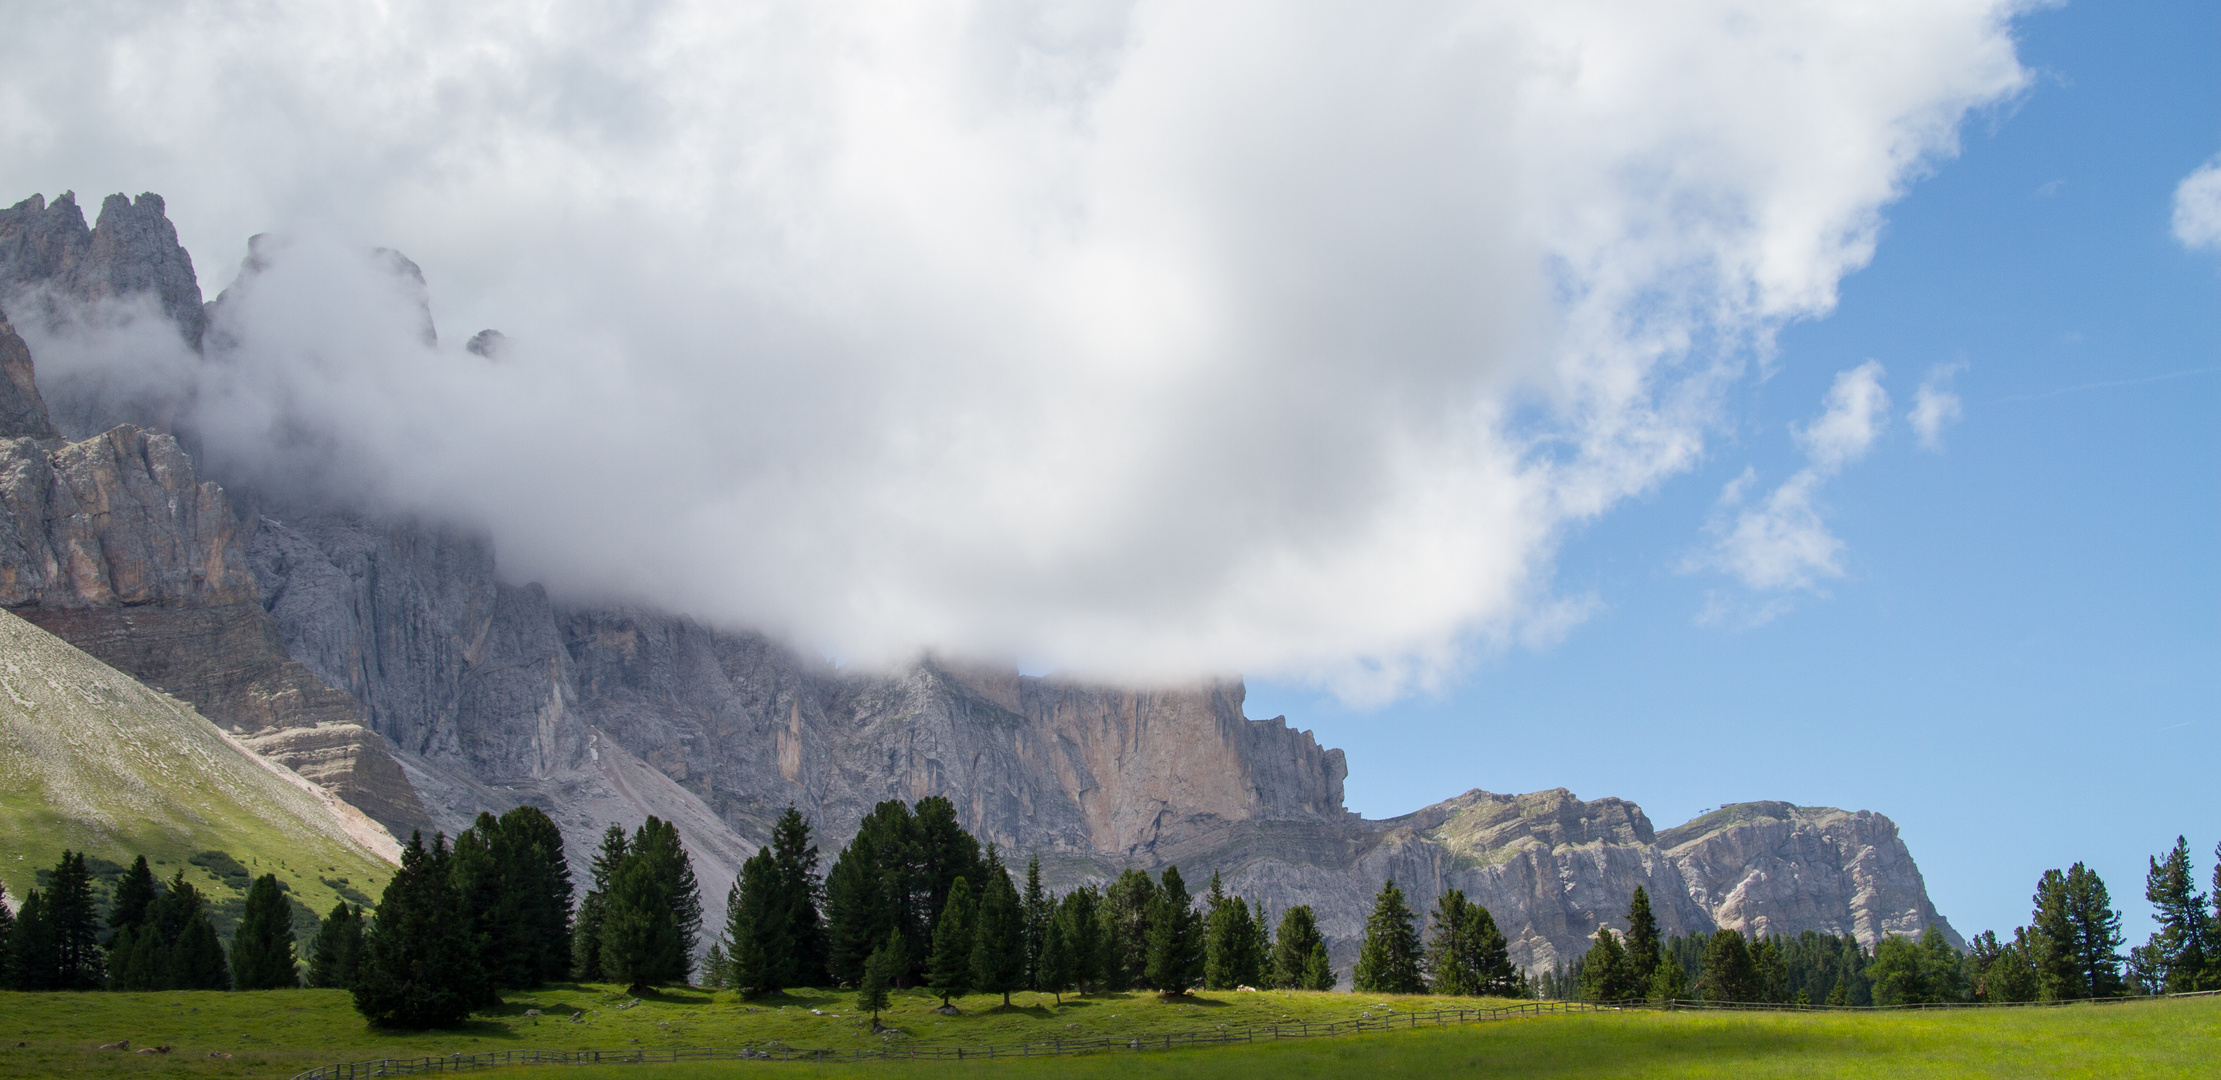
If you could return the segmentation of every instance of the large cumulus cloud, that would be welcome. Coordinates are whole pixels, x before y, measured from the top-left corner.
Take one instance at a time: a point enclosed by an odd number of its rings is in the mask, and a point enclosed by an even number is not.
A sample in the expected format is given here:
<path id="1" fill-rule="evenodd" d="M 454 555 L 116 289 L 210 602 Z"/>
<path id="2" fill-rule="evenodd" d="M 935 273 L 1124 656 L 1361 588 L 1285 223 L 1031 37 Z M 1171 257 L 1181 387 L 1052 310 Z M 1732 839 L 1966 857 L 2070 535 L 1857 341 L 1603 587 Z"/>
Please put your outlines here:
<path id="1" fill-rule="evenodd" d="M 287 236 L 225 307 L 229 349 L 193 376 L 211 458 L 270 483 L 313 483 L 491 530 L 509 573 L 579 596 L 622 595 L 777 631 L 856 659 L 936 647 L 1133 677 L 1236 671 L 1320 676 L 1353 695 L 1393 693 L 1448 671 L 1474 643 L 1553 627 L 1583 603 L 1552 595 L 1548 561 L 1563 531 L 1693 463 L 1719 417 L 1721 393 L 1784 321 L 1823 313 L 1873 248 L 1883 208 L 1953 146 L 1967 112 L 2011 97 L 2024 82 L 1999 0 L 1410 3 L 399 3 L 376 5 L 29 3 L 0 47 L 0 187 L 163 192 L 213 291 L 254 231 Z M 407 302 L 356 250 L 397 247 L 425 266 L 444 343 L 419 345 Z M 466 333 L 491 324 L 511 335 L 497 362 L 462 353 Z"/>

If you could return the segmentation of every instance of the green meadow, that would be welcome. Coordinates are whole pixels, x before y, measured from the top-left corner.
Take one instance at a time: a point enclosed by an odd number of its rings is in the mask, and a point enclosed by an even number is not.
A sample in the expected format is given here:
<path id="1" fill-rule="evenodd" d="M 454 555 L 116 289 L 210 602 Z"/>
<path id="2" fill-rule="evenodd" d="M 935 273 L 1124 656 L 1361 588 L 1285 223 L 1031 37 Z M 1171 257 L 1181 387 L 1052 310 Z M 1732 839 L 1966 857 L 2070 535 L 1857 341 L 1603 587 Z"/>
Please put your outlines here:
<path id="1" fill-rule="evenodd" d="M 1018 993 L 1007 1010 L 992 996 L 959 999 L 960 1016 L 940 1016 L 932 996 L 901 992 L 881 1020 L 901 1034 L 874 1035 L 847 995 L 799 993 L 749 1004 L 729 993 L 679 990 L 634 999 L 608 986 L 567 986 L 519 995 L 460 1030 L 414 1033 L 373 1031 L 335 991 L 0 994 L 0 1077 L 280 1077 L 331 1062 L 518 1049 L 622 1049 L 783 1044 L 799 1048 L 856 1048 L 903 1043 L 984 1045 L 1108 1035 L 1141 1036 L 1258 1024 L 1381 1018 L 1474 1001 L 1306 992 L 1201 993 L 1168 1003 L 1147 992 L 1070 998 Z M 2221 997 L 2038 1009 L 1799 1013 L 1625 1012 L 1551 1017 L 1190 1050 L 1119 1052 L 1032 1061 L 832 1064 L 715 1063 L 495 1068 L 478 1072 L 489 1077 L 637 1080 L 726 1076 L 743 1067 L 800 1070 L 831 1076 L 908 1077 L 986 1071 L 999 1076 L 1170 1078 L 1269 1075 L 1278 1080 L 1351 1076 L 1568 1077 L 2162 1077 L 2214 1075 L 2221 1053 Z M 137 1047 L 169 1045 L 166 1055 L 96 1049 L 124 1038 Z"/>

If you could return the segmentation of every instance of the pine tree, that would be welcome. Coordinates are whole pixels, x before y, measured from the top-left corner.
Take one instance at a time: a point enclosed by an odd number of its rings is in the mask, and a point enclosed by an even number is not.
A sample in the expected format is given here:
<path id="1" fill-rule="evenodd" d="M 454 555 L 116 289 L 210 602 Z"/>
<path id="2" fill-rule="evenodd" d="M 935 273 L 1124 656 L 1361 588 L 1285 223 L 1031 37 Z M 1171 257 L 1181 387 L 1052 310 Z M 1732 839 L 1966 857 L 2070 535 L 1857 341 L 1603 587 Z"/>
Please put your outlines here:
<path id="1" fill-rule="evenodd" d="M 1476 963 L 1481 979 L 1479 993 L 1488 996 L 1522 998 L 1527 997 L 1524 973 L 1517 970 L 1510 961 L 1507 941 L 1487 908 L 1478 904 L 1471 904 L 1466 913 L 1471 926 L 1467 934 L 1475 944 Z"/>
<path id="2" fill-rule="evenodd" d="M 1043 887 L 1040 874 L 1040 861 L 1038 855 L 1031 855 L 1028 860 L 1025 887 L 1021 901 L 1024 914 L 1025 968 L 1024 985 L 1037 991 L 1044 989 L 1040 975 L 1041 957 L 1056 910 L 1056 900 Z"/>
<path id="3" fill-rule="evenodd" d="M 975 907 L 967 879 L 960 877 L 953 882 L 937 923 L 928 962 L 927 986 L 942 999 L 943 1007 L 949 1007 L 950 999 L 966 992 L 971 984 L 972 925 Z"/>
<path id="4" fill-rule="evenodd" d="M 294 989 L 301 985 L 296 970 L 290 906 L 274 874 L 264 874 L 249 888 L 240 922 L 234 933 L 230 959 L 233 985 L 240 990 Z"/>
<path id="5" fill-rule="evenodd" d="M 871 1011 L 874 1028 L 878 1027 L 878 1013 L 889 1006 L 889 989 L 895 973 L 907 966 L 907 949 L 899 930 L 891 927 L 887 937 L 880 947 L 868 955 L 859 984 L 857 1008 Z"/>
<path id="6" fill-rule="evenodd" d="M 519 805 L 498 818 L 494 850 L 504 892 L 503 907 L 514 927 L 506 937 L 502 979 L 505 986 L 523 990 L 566 978 L 573 968 L 572 881 L 561 830 L 544 812 L 535 806 Z"/>
<path id="7" fill-rule="evenodd" d="M 945 797 L 936 795 L 920 799 L 914 806 L 916 875 L 910 905 L 915 912 L 913 923 L 921 933 L 937 919 L 956 878 L 962 877 L 973 883 L 972 893 L 975 899 L 983 895 L 986 870 L 979 841 L 960 826 L 953 803 Z"/>
<path id="8" fill-rule="evenodd" d="M 1754 935 L 1750 950 L 1754 969 L 1758 978 L 1760 1001 L 1783 1004 L 1789 1000 L 1788 975 L 1786 963 L 1775 937 L 1758 937 Z"/>
<path id="9" fill-rule="evenodd" d="M 599 981 L 609 978 L 603 968 L 600 953 L 604 921 L 607 911 L 607 895 L 619 867 L 623 864 L 628 853 L 626 835 L 620 826 L 613 824 L 604 832 L 600 846 L 590 863 L 591 886 L 579 907 L 573 934 L 573 967 L 576 978 L 583 981 Z"/>
<path id="10" fill-rule="evenodd" d="M 1643 987 L 1634 980 L 1633 969 L 1616 935 L 1608 928 L 1601 928 L 1582 964 L 1579 982 L 1581 997 L 1588 1001 L 1607 1002 L 1626 1000 L 1639 995 Z"/>
<path id="11" fill-rule="evenodd" d="M 7 984 L 13 989 L 21 991 L 42 991 L 55 989 L 57 961 L 53 940 L 45 913 L 45 901 L 40 889 L 30 888 L 16 914 Z"/>
<path id="12" fill-rule="evenodd" d="M 1054 994 L 1057 1005 L 1061 1005 L 1061 993 L 1073 985 L 1075 968 L 1073 950 L 1067 936 L 1067 929 L 1071 922 L 1059 912 L 1049 918 L 1042 936 L 1042 949 L 1036 960 L 1034 987 L 1038 991 L 1045 990 Z"/>
<path id="13" fill-rule="evenodd" d="M 1261 973 L 1262 958 L 1257 925 L 1252 918 L 1250 905 L 1242 898 L 1225 896 L 1217 887 L 1218 877 L 1213 873 L 1213 892 L 1218 898 L 1207 905 L 1205 919 L 1205 961 L 1204 984 L 1206 989 L 1229 990 L 1244 986 L 1256 987 L 1263 979 Z"/>
<path id="14" fill-rule="evenodd" d="M 340 900 L 321 923 L 312 944 L 308 966 L 308 985 L 318 988 L 352 989 L 359 975 L 363 949 L 363 919 L 361 909 Z"/>
<path id="15" fill-rule="evenodd" d="M 973 934 L 972 965 L 972 987 L 981 992 L 1002 994 L 1004 1007 L 1010 1006 L 1010 993 L 1025 986 L 1026 970 L 1024 926 L 1025 910 L 1007 871 L 990 845 L 984 869 L 986 886 L 980 897 Z"/>
<path id="16" fill-rule="evenodd" d="M 1200 929 L 1191 898 L 1176 866 L 1168 866 L 1161 876 L 1149 916 L 1148 949 L 1144 975 L 1152 987 L 1167 996 L 1184 995 L 1200 981 L 1204 961 Z"/>
<path id="17" fill-rule="evenodd" d="M 1469 914 L 1470 905 L 1461 889 L 1449 889 L 1441 895 L 1430 918 L 1425 957 L 1428 992 L 1449 996 L 1479 995 L 1482 978 L 1479 968 L 1478 943 L 1473 940 L 1474 923 Z"/>
<path id="18" fill-rule="evenodd" d="M 670 884 L 652 860 L 634 852 L 618 869 L 605 902 L 599 955 L 605 979 L 625 984 L 632 993 L 643 993 L 651 987 L 684 980 L 688 958 L 684 952 Z"/>
<path id="19" fill-rule="evenodd" d="M 810 822 L 791 804 L 774 823 L 771 852 L 778 876 L 779 898 L 784 907 L 785 932 L 789 943 L 789 957 L 783 976 L 786 986 L 816 986 L 826 981 L 829 956 L 826 930 L 820 909 L 823 887 L 817 872 L 819 857 Z"/>
<path id="20" fill-rule="evenodd" d="M 107 921 L 112 933 L 109 942 L 113 954 L 113 946 L 124 930 L 141 925 L 147 920 L 152 905 L 161 892 L 160 883 L 151 872 L 145 855 L 139 855 L 129 870 L 117 880 Z"/>
<path id="21" fill-rule="evenodd" d="M 1121 991 L 1145 982 L 1151 913 L 1155 908 L 1157 885 L 1144 871 L 1128 868 L 1107 888 L 1098 909 L 1102 945 L 1103 989 Z"/>
<path id="22" fill-rule="evenodd" d="M 1946 1003 L 1964 1002 L 1967 997 L 1964 956 L 1950 945 L 1938 926 L 1930 924 L 1918 940 L 1924 978 L 1935 1001 Z"/>
<path id="23" fill-rule="evenodd" d="M 1629 967 L 1637 987 L 1647 987 L 1660 961 L 1661 940 L 1658 925 L 1646 890 L 1639 885 L 1633 892 L 1628 913 L 1629 926 L 1624 943 Z"/>
<path id="24" fill-rule="evenodd" d="M 95 990 L 107 985 L 106 952 L 101 948 L 100 921 L 84 853 L 64 850 L 54 872 L 51 889 L 46 893 L 44 909 L 45 931 L 51 940 L 53 966 L 50 988 L 58 990 Z"/>
<path id="25" fill-rule="evenodd" d="M 905 944 L 903 964 L 893 977 L 895 986 L 912 985 L 915 972 L 928 953 L 933 925 L 920 902 L 919 824 L 907 806 L 896 799 L 877 804 L 860 824 L 857 834 L 837 857 L 825 879 L 823 908 L 827 939 L 829 977 L 838 984 L 859 985 L 868 956 L 880 948 L 890 928 L 902 934 Z"/>
<path id="26" fill-rule="evenodd" d="M 1331 991 L 1338 985 L 1338 977 L 1333 968 L 1327 948 L 1323 939 L 1313 943 L 1306 958 L 1302 977 L 1302 988 L 1320 991 Z"/>
<path id="27" fill-rule="evenodd" d="M 731 980 L 750 999 L 777 993 L 792 985 L 796 951 L 790 909 L 778 863 L 769 847 L 746 860 L 728 896 L 726 936 L 733 941 Z"/>
<path id="28" fill-rule="evenodd" d="M 513 954 L 520 950 L 518 912 L 502 878 L 502 868 L 496 853 L 500 830 L 497 818 L 481 811 L 473 824 L 455 837 L 450 850 L 450 885 L 456 896 L 458 917 L 463 921 L 465 937 L 486 976 L 485 986 L 490 999 L 472 1003 L 476 1008 L 494 1003 L 497 988 L 519 985 L 511 971 Z"/>
<path id="29" fill-rule="evenodd" d="M 1938 1000 L 1929 984 L 1918 945 L 1910 938 L 1890 935 L 1875 944 L 1873 962 L 1868 969 L 1873 985 L 1873 997 L 1876 1004 L 1886 1006 L 1930 1003 Z"/>
<path id="30" fill-rule="evenodd" d="M 699 985 L 706 989 L 732 988 L 736 985 L 733 980 L 733 965 L 728 953 L 726 936 L 721 934 L 718 940 L 713 941 L 703 959 Z M 730 893 L 727 906 L 730 912 Z"/>
<path id="31" fill-rule="evenodd" d="M 376 1026 L 407 1029 L 450 1027 L 460 1024 L 486 996 L 487 978 L 467 937 L 468 927 L 460 915 L 453 886 L 452 857 L 444 836 L 437 834 L 429 851 L 418 834 L 403 849 L 401 867 L 390 880 L 365 931 L 360 969 L 351 990 L 357 1010 Z"/>
<path id="32" fill-rule="evenodd" d="M 1401 889 L 1390 879 L 1376 896 L 1375 905 L 1367 921 L 1366 936 L 1353 977 L 1355 989 L 1366 992 L 1407 994 L 1425 992 L 1420 963 L 1420 944 L 1412 913 Z"/>
<path id="33" fill-rule="evenodd" d="M 635 833 L 630 846 L 631 856 L 649 867 L 666 899 L 671 935 L 661 940 L 661 950 L 651 959 L 657 984 L 684 983 L 691 969 L 693 950 L 701 929 L 702 909 L 697 880 L 675 824 L 650 815 Z"/>
<path id="34" fill-rule="evenodd" d="M 16 931 L 16 918 L 7 900 L 7 892 L 4 883 L 0 883 L 0 988 L 13 988 L 13 962 Z"/>
<path id="35" fill-rule="evenodd" d="M 204 907 L 185 924 L 171 955 L 171 975 L 168 988 L 179 990 L 233 990 L 229 967 L 221 940 Z"/>
<path id="36" fill-rule="evenodd" d="M 1101 925 L 1098 916 L 1101 898 L 1093 886 L 1085 886 L 1066 894 L 1058 906 L 1056 920 L 1062 928 L 1061 935 L 1069 952 L 1071 965 L 1068 984 L 1084 995 L 1090 987 L 1100 987 L 1104 967 Z"/>
<path id="37" fill-rule="evenodd" d="M 2043 946 L 2037 964 L 2046 998 L 2073 999 L 2116 996 L 2123 990 L 2118 949 L 2123 940 L 2119 930 L 2120 915 L 2112 910 L 2103 880 L 2078 862 L 2065 873 L 2048 870 L 2039 882 L 2032 930 L 2041 936 Z"/>
<path id="38" fill-rule="evenodd" d="M 1658 1002 L 1668 1002 L 1687 997 L 1688 992 L 1686 972 L 1678 958 L 1665 954 L 1656 965 L 1646 988 L 1648 998 Z"/>
<path id="39" fill-rule="evenodd" d="M 2156 962 L 2160 992 L 2179 993 L 2221 988 L 2214 952 L 2213 921 L 2208 911 L 2207 898 L 2196 891 L 2196 881 L 2185 838 L 2180 836 L 2165 860 L 2151 859 L 2146 894 L 2159 927 L 2147 945 Z"/>
<path id="40" fill-rule="evenodd" d="M 1713 934 L 1705 948 L 1700 979 L 1696 987 L 1705 1000 L 1723 1002 L 1756 1002 L 1762 998 L 1762 987 L 1746 941 L 1739 931 L 1722 928 Z"/>
<path id="41" fill-rule="evenodd" d="M 1313 946 L 1323 946 L 1312 909 L 1307 905 L 1295 905 L 1283 914 L 1275 936 L 1272 965 L 1274 985 L 1286 989 L 1319 989 L 1309 977 Z"/>

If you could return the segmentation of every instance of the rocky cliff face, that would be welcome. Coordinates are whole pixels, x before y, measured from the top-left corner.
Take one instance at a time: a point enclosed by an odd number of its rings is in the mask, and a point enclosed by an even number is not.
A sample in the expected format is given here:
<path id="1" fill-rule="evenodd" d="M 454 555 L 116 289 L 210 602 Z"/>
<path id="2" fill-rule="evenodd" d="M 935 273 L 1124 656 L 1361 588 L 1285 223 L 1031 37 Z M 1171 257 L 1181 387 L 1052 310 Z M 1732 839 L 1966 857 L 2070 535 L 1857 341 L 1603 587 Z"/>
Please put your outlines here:
<path id="1" fill-rule="evenodd" d="M 44 294 L 24 299 L 41 315 L 52 315 L 59 303 L 125 299 L 141 294 L 152 294 L 188 346 L 197 348 L 206 325 L 201 293 L 189 254 L 179 244 L 162 197 L 148 192 L 132 200 L 119 193 L 105 198 L 96 224 L 89 229 L 72 193 L 65 193 L 50 204 L 38 194 L 0 212 L 0 301 L 15 302 L 19 297 L 7 295 L 34 288 Z"/>
<path id="2" fill-rule="evenodd" d="M 0 601 L 114 664 L 199 703 L 207 714 L 392 826 L 428 821 L 453 832 L 477 814 L 529 802 L 547 809 L 565 829 L 579 873 L 596 832 L 654 814 L 680 822 L 715 920 L 728 881 L 788 804 L 811 816 L 830 854 L 876 801 L 947 795 L 974 832 L 1018 857 L 1039 853 L 1053 884 L 1105 879 L 1127 866 L 1223 872 L 1231 888 L 1278 907 L 1312 904 L 1343 966 L 1352 960 L 1374 890 L 1393 877 L 1421 908 L 1455 887 L 1494 910 L 1520 963 L 1540 968 L 1577 956 L 1599 926 L 1618 926 L 1633 887 L 1649 889 L 1666 932 L 1828 930 L 1872 939 L 1940 923 L 1892 824 L 1877 815 L 1764 804 L 1734 807 L 1660 835 L 1638 806 L 1616 799 L 1583 801 L 1562 790 L 1514 796 L 1475 791 L 1399 819 L 1366 822 L 1342 808 L 1343 757 L 1278 719 L 1248 720 L 1239 681 L 1150 689 L 1093 685 L 928 657 L 895 672 L 845 672 L 766 637 L 633 606 L 558 604 L 538 586 L 505 581 L 485 539 L 435 523 L 382 519 L 345 505 L 277 499 L 202 481 L 172 436 L 125 426 L 73 445 L 55 438 L 32 386 L 30 357 L 0 339 Z M 69 199 L 20 203 L 0 218 L 0 295 L 103 297 L 120 282 L 146 282 L 166 310 L 187 311 L 174 278 L 191 267 L 161 222 L 159 199 L 110 200 L 89 233 Z"/>

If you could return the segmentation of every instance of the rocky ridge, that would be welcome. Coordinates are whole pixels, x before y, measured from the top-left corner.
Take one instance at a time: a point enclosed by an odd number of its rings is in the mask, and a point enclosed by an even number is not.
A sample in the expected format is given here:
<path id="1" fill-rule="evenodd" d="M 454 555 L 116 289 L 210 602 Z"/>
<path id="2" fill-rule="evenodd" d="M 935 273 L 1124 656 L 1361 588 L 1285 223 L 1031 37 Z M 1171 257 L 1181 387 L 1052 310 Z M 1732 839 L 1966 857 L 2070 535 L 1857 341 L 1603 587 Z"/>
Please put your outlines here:
<path id="1" fill-rule="evenodd" d="M 1313 904 L 1342 964 L 1351 960 L 1374 889 L 1393 876 L 1421 907 L 1459 887 L 1497 912 L 1520 963 L 1543 967 L 1577 955 L 1600 925 L 1615 925 L 1635 885 L 1650 889 L 1667 932 L 1825 930 L 1873 938 L 1940 923 L 1892 823 L 1875 814 L 1748 803 L 1659 834 L 1635 804 L 1556 791 L 1513 796 L 1474 791 L 1401 818 L 1368 822 L 1342 808 L 1343 756 L 1279 719 L 1248 720 L 1239 681 L 1150 689 L 1093 685 L 926 657 L 897 672 L 843 672 L 768 638 L 637 606 L 562 604 L 536 585 L 503 581 L 492 544 L 466 530 L 202 482 L 172 435 L 125 427 L 76 445 L 31 432 L 38 419 L 0 339 L 0 414 L 28 432 L 3 442 L 7 521 L 0 523 L 0 602 L 265 742 L 268 751 L 396 828 L 423 818 L 452 832 L 476 813 L 529 802 L 549 810 L 572 838 L 576 863 L 604 823 L 634 824 L 650 813 L 680 821 L 714 916 L 733 873 L 790 803 L 819 824 L 821 848 L 834 851 L 875 801 L 943 794 L 955 801 L 969 829 L 1018 856 L 1038 853 L 1055 884 L 1104 879 L 1126 866 L 1224 871 L 1230 887 L 1274 905 Z M 30 219 L 57 236 L 56 211 L 34 198 L 0 216 L 1 296 L 67 294 L 76 278 L 25 274 L 53 264 L 15 256 Z M 132 221 L 160 199 L 107 200 L 98 228 Z M 342 729 L 363 733 L 320 760 L 311 745 Z M 152 280 L 191 264 L 181 251 L 153 258 Z"/>

